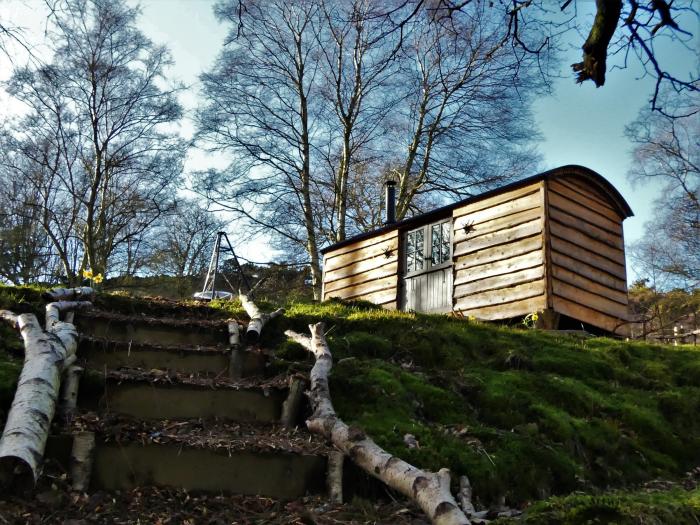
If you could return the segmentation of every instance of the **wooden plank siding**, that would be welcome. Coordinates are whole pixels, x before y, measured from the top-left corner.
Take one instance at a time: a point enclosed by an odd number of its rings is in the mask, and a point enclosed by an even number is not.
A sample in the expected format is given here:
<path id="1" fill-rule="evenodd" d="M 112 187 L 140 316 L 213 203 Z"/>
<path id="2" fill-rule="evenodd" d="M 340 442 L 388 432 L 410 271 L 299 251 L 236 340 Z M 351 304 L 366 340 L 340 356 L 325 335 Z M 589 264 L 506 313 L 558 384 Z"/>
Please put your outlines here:
<path id="1" fill-rule="evenodd" d="M 622 221 L 633 213 L 618 191 L 598 174 L 582 167 L 565 166 L 498 190 L 397 223 L 395 227 L 347 241 L 326 250 L 324 256 L 322 298 L 363 299 L 385 307 L 430 310 L 432 303 L 441 305 L 433 311 L 453 310 L 484 320 L 503 320 L 549 309 L 595 327 L 627 336 L 628 304 L 624 243 Z M 403 275 L 406 267 L 406 234 L 416 229 L 431 231 L 429 226 L 445 220 L 452 219 L 451 264 L 442 257 L 433 274 L 430 264 Z M 407 300 L 406 290 L 410 290 L 417 306 Z"/>
<path id="2" fill-rule="evenodd" d="M 573 176 L 546 181 L 547 201 L 547 221 L 550 238 L 551 297 L 550 303 L 555 311 L 600 328 L 623 335 L 627 334 L 628 306 L 622 218 L 605 195 Z"/>
<path id="3" fill-rule="evenodd" d="M 373 302 L 386 308 L 395 309 L 397 305 L 399 242 L 398 230 L 394 230 L 381 235 L 356 242 L 326 254 L 324 258 L 323 283 L 323 301 L 334 297 L 344 299 L 360 299 Z"/>
<path id="4" fill-rule="evenodd" d="M 543 181 L 532 184 L 457 208 L 453 211 L 454 225 L 453 241 L 454 281 L 454 309 L 464 314 L 485 320 L 493 320 L 511 318 L 541 310 L 546 307 L 545 282 L 545 269 L 543 251 Z"/>

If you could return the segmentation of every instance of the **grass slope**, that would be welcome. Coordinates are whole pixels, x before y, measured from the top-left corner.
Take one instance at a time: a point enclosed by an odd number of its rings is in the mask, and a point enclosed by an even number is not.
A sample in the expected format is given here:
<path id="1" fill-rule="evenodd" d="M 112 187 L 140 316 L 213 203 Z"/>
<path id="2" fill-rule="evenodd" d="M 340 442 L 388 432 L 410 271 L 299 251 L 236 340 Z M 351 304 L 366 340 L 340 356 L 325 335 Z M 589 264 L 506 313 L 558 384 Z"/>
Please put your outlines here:
<path id="1" fill-rule="evenodd" d="M 451 468 L 455 480 L 461 473 L 470 476 L 477 501 L 485 506 L 504 497 L 509 505 L 529 506 L 526 523 L 666 523 L 667 511 L 676 516 L 672 523 L 695 523 L 700 511 L 698 490 L 644 491 L 637 487 L 653 479 L 677 479 L 700 462 L 700 351 L 694 347 L 675 347 L 623 342 L 605 338 L 584 338 L 475 323 L 449 317 L 385 311 L 364 303 L 329 302 L 324 304 L 290 303 L 286 316 L 273 320 L 263 333 L 263 343 L 276 348 L 280 367 L 313 362 L 305 350 L 282 336 L 286 327 L 305 333 L 310 322 L 325 321 L 335 362 L 330 386 L 336 409 L 347 422 L 364 428 L 381 446 L 425 469 Z M 245 317 L 237 302 L 213 302 L 211 308 L 199 309 L 190 306 L 172 310 L 174 316 Z M 97 301 L 103 308 L 113 303 L 121 311 L 165 314 L 169 307 L 145 301 L 101 296 Z M 0 396 L 9 389 L 19 367 L 8 352 L 0 352 Z M 37 309 L 36 296 L 17 297 L 18 289 L 0 289 L 0 305 L 21 304 Z M 405 433 L 415 434 L 421 448 L 408 449 L 402 440 Z M 16 335 L 0 332 L 5 349 L 18 345 Z"/>
<path id="2" fill-rule="evenodd" d="M 455 475 L 468 474 L 478 499 L 486 505 L 504 495 L 509 504 L 518 505 L 577 490 L 596 491 L 635 486 L 653 479 L 675 479 L 700 463 L 700 351 L 696 347 L 675 347 L 623 342 L 606 338 L 584 338 L 473 323 L 447 317 L 385 311 L 364 305 L 326 303 L 321 305 L 293 304 L 278 323 L 304 332 L 309 322 L 325 320 L 330 330 L 328 340 L 336 360 L 330 387 L 337 410 L 346 421 L 361 426 L 388 450 L 424 468 L 450 467 Z M 281 342 L 281 356 L 302 357 L 304 352 L 294 344 Z M 414 434 L 422 447 L 408 450 L 402 439 L 405 433 Z"/>

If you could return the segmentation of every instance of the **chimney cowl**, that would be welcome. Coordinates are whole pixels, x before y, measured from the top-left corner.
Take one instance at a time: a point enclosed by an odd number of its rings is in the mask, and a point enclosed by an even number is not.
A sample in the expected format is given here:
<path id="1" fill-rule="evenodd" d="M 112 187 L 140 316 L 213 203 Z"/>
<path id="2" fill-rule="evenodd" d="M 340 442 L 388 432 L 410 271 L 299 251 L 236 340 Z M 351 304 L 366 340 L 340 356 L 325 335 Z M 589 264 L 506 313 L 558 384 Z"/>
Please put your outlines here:
<path id="1" fill-rule="evenodd" d="M 392 224 L 396 222 L 396 181 L 390 179 L 385 182 L 385 220 L 384 224 L 387 225 Z"/>

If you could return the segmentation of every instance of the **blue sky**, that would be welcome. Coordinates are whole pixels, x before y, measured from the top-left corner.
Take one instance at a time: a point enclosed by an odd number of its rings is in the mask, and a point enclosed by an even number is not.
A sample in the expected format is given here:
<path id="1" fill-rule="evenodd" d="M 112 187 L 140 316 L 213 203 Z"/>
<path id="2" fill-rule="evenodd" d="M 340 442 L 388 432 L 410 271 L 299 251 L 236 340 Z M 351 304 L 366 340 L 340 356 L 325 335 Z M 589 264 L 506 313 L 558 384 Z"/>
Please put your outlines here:
<path id="1" fill-rule="evenodd" d="M 653 86 L 653 79 L 640 78 L 642 71 L 635 65 L 625 70 L 608 71 L 606 86 L 597 89 L 590 81 L 580 86 L 574 82 L 569 65 L 580 60 L 580 46 L 586 38 L 570 31 L 565 43 L 570 49 L 562 58 L 561 78 L 554 80 L 552 95 L 540 98 L 535 105 L 535 115 L 544 139 L 539 146 L 544 157 L 545 169 L 567 164 L 580 164 L 596 170 L 616 186 L 632 207 L 635 216 L 625 221 L 626 242 L 634 242 L 643 234 L 643 225 L 650 219 L 651 206 L 661 188 L 650 185 L 631 187 L 626 178 L 632 147 L 624 136 L 624 127 L 635 118 L 639 110 L 648 102 Z M 143 10 L 140 25 L 150 38 L 169 47 L 175 62 L 172 72 L 174 77 L 194 88 L 181 99 L 188 109 L 194 109 L 196 102 L 197 76 L 211 65 L 224 41 L 226 29 L 217 23 L 212 12 L 213 1 L 207 0 L 145 0 L 140 3 Z M 44 21 L 43 2 L 36 0 L 25 2 L 13 0 L 0 0 L 4 20 L 11 20 L 26 27 L 35 42 L 40 40 Z M 697 19 L 688 19 L 680 25 L 695 34 L 694 47 L 696 53 L 685 51 L 661 41 L 657 48 L 658 57 L 674 71 L 689 71 L 696 64 L 700 30 Z M 186 166 L 191 170 L 223 165 L 223 159 L 193 150 Z M 257 260 L 269 260 L 273 255 L 261 241 L 241 250 Z M 583 20 L 592 20 L 594 0 L 585 0 L 578 3 L 579 15 Z M 8 108 L 8 100 L 0 96 L 0 117 Z M 191 122 L 183 122 L 182 133 L 189 136 L 192 131 Z M 7 64 L 0 63 L 0 79 L 7 71 Z"/>

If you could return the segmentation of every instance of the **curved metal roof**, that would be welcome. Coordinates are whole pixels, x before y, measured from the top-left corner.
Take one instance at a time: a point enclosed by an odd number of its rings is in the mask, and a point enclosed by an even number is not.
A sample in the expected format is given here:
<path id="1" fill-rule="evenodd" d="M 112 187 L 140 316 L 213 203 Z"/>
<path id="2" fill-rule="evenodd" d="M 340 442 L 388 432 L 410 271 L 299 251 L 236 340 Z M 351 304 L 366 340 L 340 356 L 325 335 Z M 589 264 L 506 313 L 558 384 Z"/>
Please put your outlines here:
<path id="1" fill-rule="evenodd" d="M 632 209 L 617 189 L 606 179 L 594 170 L 578 165 L 565 165 L 541 173 L 488 191 L 410 218 L 391 224 L 387 225 L 375 230 L 357 235 L 329 246 L 321 250 L 322 254 L 358 241 L 396 229 L 410 227 L 437 220 L 451 213 L 455 208 L 528 185 L 539 181 L 574 175 L 582 178 L 590 185 L 599 189 L 603 194 L 608 196 L 610 203 L 620 215 L 623 220 L 634 215 Z"/>

